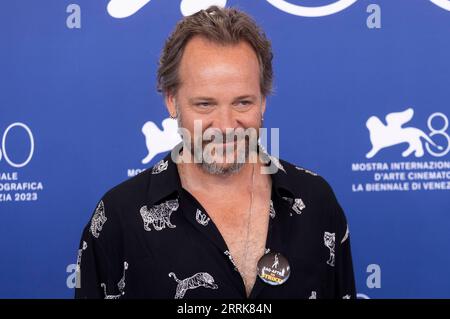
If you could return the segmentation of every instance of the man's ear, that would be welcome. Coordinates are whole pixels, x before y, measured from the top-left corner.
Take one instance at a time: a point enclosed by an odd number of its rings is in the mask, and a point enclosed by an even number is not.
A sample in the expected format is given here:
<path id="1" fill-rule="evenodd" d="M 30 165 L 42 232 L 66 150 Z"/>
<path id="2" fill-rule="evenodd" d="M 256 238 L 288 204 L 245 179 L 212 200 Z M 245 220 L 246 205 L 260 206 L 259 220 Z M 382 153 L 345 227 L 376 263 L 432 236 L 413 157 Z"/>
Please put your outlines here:
<path id="1" fill-rule="evenodd" d="M 165 94 L 165 103 L 170 116 L 173 118 L 177 116 L 176 101 L 176 96 L 169 92 Z"/>

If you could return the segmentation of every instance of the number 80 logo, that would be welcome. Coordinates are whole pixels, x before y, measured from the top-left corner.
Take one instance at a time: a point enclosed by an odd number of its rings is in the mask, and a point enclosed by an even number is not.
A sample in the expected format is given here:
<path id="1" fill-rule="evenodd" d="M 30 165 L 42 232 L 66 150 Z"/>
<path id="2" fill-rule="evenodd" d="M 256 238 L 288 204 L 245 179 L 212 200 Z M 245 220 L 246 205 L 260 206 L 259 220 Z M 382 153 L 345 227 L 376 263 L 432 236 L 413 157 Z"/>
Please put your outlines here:
<path id="1" fill-rule="evenodd" d="M 19 168 L 24 166 L 28 164 L 33 156 L 34 150 L 34 138 L 32 133 L 30 129 L 25 123 L 15 122 L 7 127 L 3 134 L 1 143 L 0 154 L 0 162 L 4 158 L 7 163 L 13 167 Z M 27 132 L 30 144 L 30 148 L 28 156 L 25 161 L 21 163 L 17 163 L 12 160 L 8 154 L 6 146 L 6 142 L 8 134 L 13 127 L 18 127 L 22 128 Z"/>
<path id="2" fill-rule="evenodd" d="M 441 157 L 447 154 L 450 150 L 450 137 L 446 132 L 449 122 L 448 124 L 448 119 L 443 113 L 437 112 L 435 113 L 434 113 L 428 118 L 427 125 L 430 131 L 429 136 L 430 138 L 436 135 L 442 136 L 446 141 L 447 145 L 445 149 L 441 146 L 442 151 L 437 153 L 433 151 L 430 147 L 428 141 L 425 145 L 426 148 L 428 152 L 432 155 L 437 157 Z M 434 118 L 441 118 L 444 122 L 444 126 L 443 124 L 442 128 L 437 129 L 433 127 L 432 122 Z"/>

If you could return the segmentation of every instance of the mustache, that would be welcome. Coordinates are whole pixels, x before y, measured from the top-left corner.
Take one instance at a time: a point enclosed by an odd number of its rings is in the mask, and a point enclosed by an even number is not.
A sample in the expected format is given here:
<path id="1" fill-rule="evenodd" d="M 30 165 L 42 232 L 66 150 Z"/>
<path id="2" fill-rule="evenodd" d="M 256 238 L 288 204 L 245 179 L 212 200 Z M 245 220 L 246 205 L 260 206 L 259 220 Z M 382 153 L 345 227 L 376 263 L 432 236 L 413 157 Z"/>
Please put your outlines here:
<path id="1" fill-rule="evenodd" d="M 206 131 L 202 133 L 202 144 L 223 144 L 232 142 L 236 142 L 249 141 L 251 137 L 258 138 L 259 133 L 252 133 L 248 134 L 244 129 L 238 129 L 230 131 L 225 132 L 219 131 L 209 131 L 206 135 L 206 139 L 204 135 Z"/>
<path id="2" fill-rule="evenodd" d="M 238 142 L 242 141 L 246 139 L 245 137 L 240 137 L 233 135 L 229 136 L 225 136 L 225 135 L 221 137 L 213 136 L 211 140 L 207 141 L 203 141 L 204 144 L 226 144 L 234 142 Z"/>

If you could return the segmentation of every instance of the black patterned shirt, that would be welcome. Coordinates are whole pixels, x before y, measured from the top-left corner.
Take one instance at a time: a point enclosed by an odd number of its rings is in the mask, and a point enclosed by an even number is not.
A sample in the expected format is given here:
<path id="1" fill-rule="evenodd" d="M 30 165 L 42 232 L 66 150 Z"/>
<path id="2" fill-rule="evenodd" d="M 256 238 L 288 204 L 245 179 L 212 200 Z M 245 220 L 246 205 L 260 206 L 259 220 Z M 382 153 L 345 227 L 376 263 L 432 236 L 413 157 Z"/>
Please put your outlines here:
<path id="1" fill-rule="evenodd" d="M 166 157 L 151 168 L 109 190 L 98 203 L 89 222 L 83 231 L 77 258 L 77 277 L 75 298 L 124 298 L 187 299 L 247 299 L 244 282 L 234 263 L 226 244 L 218 229 L 206 211 L 193 195 L 182 187 L 177 168 L 169 153 Z M 287 258 L 291 271 L 289 279 L 281 285 L 270 285 L 257 278 L 250 295 L 249 299 L 296 298 L 310 299 L 329 298 L 355 298 L 355 286 L 348 227 L 346 218 L 329 184 L 321 177 L 305 169 L 297 167 L 285 161 L 272 158 L 280 169 L 272 175 L 272 186 L 266 253 L 275 252 L 280 253 Z"/>

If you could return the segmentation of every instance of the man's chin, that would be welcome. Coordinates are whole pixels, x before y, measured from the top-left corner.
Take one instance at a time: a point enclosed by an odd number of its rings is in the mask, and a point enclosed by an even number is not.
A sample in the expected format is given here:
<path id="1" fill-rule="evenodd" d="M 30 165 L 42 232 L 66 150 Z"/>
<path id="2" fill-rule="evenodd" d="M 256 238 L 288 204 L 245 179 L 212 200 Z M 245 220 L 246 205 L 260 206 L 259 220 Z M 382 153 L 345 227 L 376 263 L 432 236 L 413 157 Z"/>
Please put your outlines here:
<path id="1" fill-rule="evenodd" d="M 244 163 L 219 163 L 213 162 L 211 163 L 203 162 L 199 164 L 203 170 L 204 171 L 210 174 L 215 175 L 219 175 L 226 176 L 237 173 L 241 170 L 244 165 Z"/>

